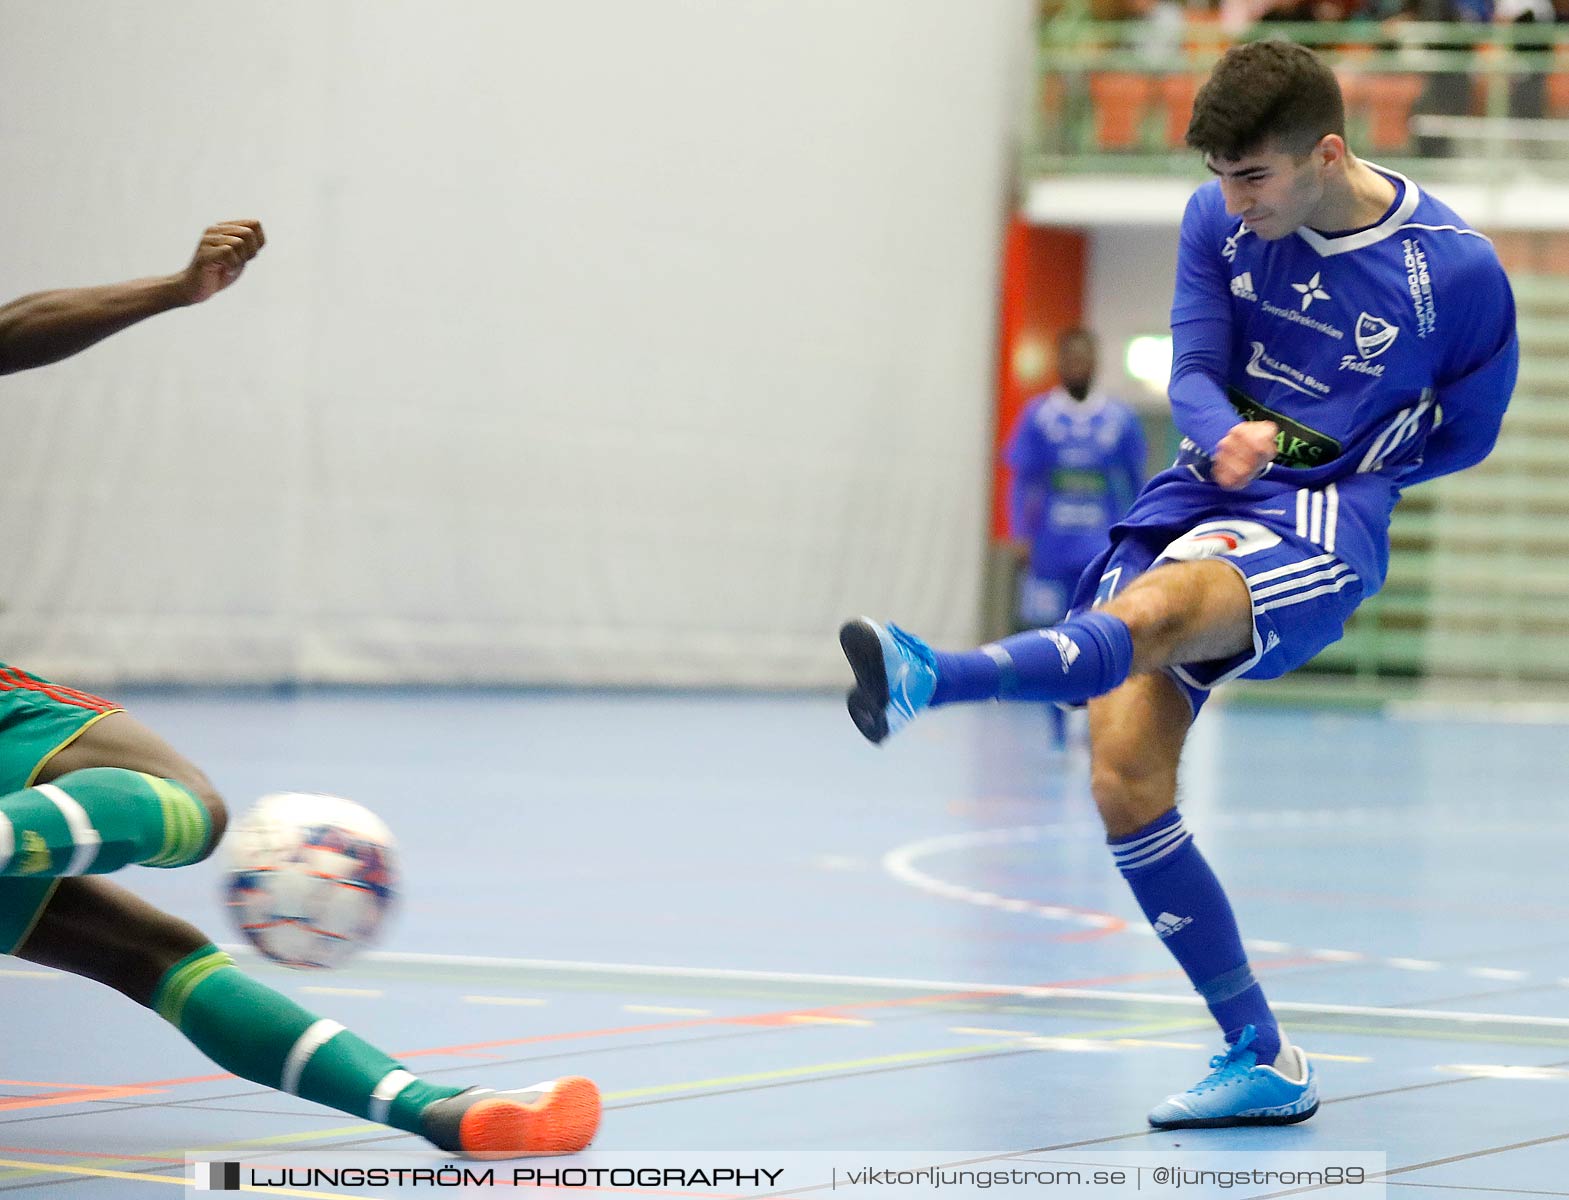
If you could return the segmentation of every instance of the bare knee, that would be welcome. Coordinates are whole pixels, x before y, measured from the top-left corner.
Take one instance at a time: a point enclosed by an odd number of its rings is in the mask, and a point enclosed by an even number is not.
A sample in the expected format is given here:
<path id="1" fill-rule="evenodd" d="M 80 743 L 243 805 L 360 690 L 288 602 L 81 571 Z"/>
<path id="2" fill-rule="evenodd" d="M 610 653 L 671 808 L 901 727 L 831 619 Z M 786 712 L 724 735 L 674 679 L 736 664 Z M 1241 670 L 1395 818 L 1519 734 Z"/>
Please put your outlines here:
<path id="1" fill-rule="evenodd" d="M 227 805 L 222 796 L 203 772 L 193 766 L 186 772 L 172 777 L 191 791 L 201 803 L 206 811 L 210 827 L 209 834 L 197 861 L 210 857 L 226 832 L 228 817 Z"/>
<path id="2" fill-rule="evenodd" d="M 1178 768 L 1182 747 L 1193 716 L 1185 695 L 1164 673 L 1138 676 L 1111 693 L 1090 703 L 1092 793 L 1109 837 L 1118 838 L 1135 832 L 1174 807 Z"/>
<path id="3" fill-rule="evenodd" d="M 1174 806 L 1176 783 L 1175 775 L 1149 771 L 1119 763 L 1098 763 L 1092 768 L 1091 785 L 1095 803 L 1108 835 L 1113 838 L 1125 837 L 1144 827 Z"/>

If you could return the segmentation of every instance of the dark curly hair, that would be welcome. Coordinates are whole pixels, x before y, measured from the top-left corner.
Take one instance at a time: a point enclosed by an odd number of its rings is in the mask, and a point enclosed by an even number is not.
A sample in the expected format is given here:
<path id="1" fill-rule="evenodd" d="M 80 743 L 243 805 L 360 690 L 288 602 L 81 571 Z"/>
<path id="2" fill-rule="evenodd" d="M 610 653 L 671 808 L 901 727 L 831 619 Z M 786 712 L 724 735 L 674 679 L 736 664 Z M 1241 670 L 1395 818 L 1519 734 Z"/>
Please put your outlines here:
<path id="1" fill-rule="evenodd" d="M 1234 161 L 1263 148 L 1267 142 L 1298 157 L 1306 154 L 1327 134 L 1345 135 L 1344 105 L 1338 80 L 1323 60 L 1302 45 L 1273 39 L 1235 46 L 1226 53 L 1197 94 L 1186 138 L 1188 146 L 1214 157 Z"/>

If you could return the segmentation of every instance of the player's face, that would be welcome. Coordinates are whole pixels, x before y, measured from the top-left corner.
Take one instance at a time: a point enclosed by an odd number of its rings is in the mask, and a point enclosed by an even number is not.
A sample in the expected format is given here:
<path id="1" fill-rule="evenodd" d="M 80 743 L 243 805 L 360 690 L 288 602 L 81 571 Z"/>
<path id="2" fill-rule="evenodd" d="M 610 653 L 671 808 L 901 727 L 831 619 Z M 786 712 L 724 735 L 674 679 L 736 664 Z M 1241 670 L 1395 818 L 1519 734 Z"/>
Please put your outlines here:
<path id="1" fill-rule="evenodd" d="M 1095 346 L 1089 340 L 1076 338 L 1068 341 L 1062 346 L 1059 357 L 1059 372 L 1063 385 L 1069 389 L 1086 390 L 1093 381 L 1096 369 Z"/>
<path id="2" fill-rule="evenodd" d="M 1324 197 L 1324 170 L 1316 149 L 1303 158 L 1270 146 L 1236 160 L 1206 157 L 1206 165 L 1219 178 L 1228 213 L 1241 218 L 1256 236 L 1268 242 L 1287 236 L 1306 223 Z"/>

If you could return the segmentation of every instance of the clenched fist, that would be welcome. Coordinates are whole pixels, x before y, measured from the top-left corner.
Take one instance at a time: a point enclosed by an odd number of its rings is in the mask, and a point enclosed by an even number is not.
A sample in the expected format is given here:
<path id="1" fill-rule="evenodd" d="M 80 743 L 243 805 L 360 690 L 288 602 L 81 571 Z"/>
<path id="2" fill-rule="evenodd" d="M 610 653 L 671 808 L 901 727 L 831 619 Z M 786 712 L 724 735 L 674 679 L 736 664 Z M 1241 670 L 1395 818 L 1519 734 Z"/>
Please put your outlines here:
<path id="1" fill-rule="evenodd" d="M 1211 476 L 1215 483 L 1227 490 L 1236 490 L 1246 486 L 1258 477 L 1275 457 L 1279 430 L 1275 423 L 1267 420 L 1242 422 L 1232 427 L 1219 443 L 1211 465 Z"/>
<path id="2" fill-rule="evenodd" d="M 216 223 L 205 230 L 189 265 L 174 278 L 184 304 L 199 304 L 230 285 L 239 277 L 245 266 L 265 245 L 265 237 L 259 220 L 246 219 Z"/>

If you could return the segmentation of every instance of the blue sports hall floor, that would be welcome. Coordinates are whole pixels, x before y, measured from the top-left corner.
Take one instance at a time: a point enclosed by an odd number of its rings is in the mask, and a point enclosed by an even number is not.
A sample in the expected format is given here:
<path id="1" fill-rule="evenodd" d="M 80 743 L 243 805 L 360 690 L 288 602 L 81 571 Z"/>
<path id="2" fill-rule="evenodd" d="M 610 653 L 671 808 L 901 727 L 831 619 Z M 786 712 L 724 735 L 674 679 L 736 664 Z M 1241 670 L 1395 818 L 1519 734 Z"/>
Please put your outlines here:
<path id="1" fill-rule="evenodd" d="M 879 749 L 856 736 L 837 699 L 821 696 L 326 691 L 292 694 L 147 692 L 123 696 L 131 710 L 204 766 L 238 809 L 269 790 L 347 794 L 380 812 L 400 838 L 404 895 L 380 951 L 330 974 L 252 965 L 271 983 L 437 1078 L 509 1088 L 572 1072 L 597 1080 L 607 1103 L 597 1146 L 553 1165 L 766 1163 L 814 1151 L 785 1186 L 600 1184 L 585 1195 L 967 1195 L 967 1187 L 856 1190 L 812 1171 L 888 1158 L 930 1164 L 1154 1163 L 1159 1156 L 1221 1153 L 1241 1171 L 1290 1153 L 1378 1162 L 1387 1174 L 1356 1189 L 1189 1186 L 1171 1195 L 1569 1196 L 1569 899 L 1565 886 L 1569 725 L 1421 712 L 1390 716 L 1213 706 L 1196 727 L 1183 768 L 1186 819 L 1230 891 L 1259 974 L 1295 1040 L 1315 1057 L 1325 1102 L 1314 1120 L 1288 1128 L 1155 1133 L 1144 1125 L 1148 1106 L 1202 1076 L 1218 1039 L 1109 862 L 1089 799 L 1084 750 L 1052 750 L 1042 710 L 993 706 L 932 714 Z M 194 1186 L 187 1153 L 267 1165 L 319 1150 L 431 1168 L 449 1161 L 417 1140 L 222 1075 L 163 1022 L 104 989 L 12 959 L 0 963 L 0 994 L 12 1014 L 0 1092 L 0 1191 L 47 1197 L 162 1197 Z M 232 943 L 216 861 L 180 871 L 128 870 L 121 880 Z M 333 1187 L 317 1183 L 273 1195 L 433 1195 L 433 1186 Z M 1033 1195 L 1135 1195 L 1131 1187 L 1020 1192 Z"/>

